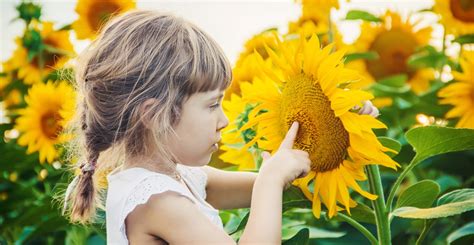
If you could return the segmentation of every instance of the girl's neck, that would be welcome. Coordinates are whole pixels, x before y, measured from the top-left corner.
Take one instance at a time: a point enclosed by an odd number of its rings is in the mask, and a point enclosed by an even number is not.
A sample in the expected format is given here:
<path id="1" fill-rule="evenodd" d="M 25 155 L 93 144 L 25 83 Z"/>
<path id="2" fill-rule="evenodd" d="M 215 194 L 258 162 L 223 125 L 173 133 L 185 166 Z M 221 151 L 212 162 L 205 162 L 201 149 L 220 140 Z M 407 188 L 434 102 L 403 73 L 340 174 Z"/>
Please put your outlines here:
<path id="1" fill-rule="evenodd" d="M 181 178 L 177 169 L 177 163 L 170 162 L 165 161 L 158 157 L 146 158 L 135 157 L 131 158 L 127 158 L 124 163 L 124 169 L 127 169 L 137 167 L 144 168 L 151 171 L 167 175 L 175 179 L 180 180 Z"/>

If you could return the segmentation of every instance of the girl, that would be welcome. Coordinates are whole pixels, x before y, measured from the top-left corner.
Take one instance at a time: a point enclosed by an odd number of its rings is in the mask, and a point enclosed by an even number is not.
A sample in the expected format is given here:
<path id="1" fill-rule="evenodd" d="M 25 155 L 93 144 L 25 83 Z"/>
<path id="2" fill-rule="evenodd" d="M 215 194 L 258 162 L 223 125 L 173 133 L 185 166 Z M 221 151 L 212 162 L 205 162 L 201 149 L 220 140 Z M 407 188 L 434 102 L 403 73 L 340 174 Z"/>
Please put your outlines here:
<path id="1" fill-rule="evenodd" d="M 311 166 L 308 153 L 292 148 L 298 129 L 298 122 L 293 123 L 279 149 L 273 156 L 266 152 L 259 174 L 223 171 L 206 166 L 212 153 L 217 150 L 221 131 L 228 123 L 220 103 L 231 80 L 231 68 L 222 50 L 210 36 L 194 25 L 173 15 L 148 11 L 133 11 L 110 21 L 98 37 L 86 50 L 80 58 L 76 70 L 77 88 L 79 92 L 78 131 L 74 158 L 79 159 L 81 172 L 69 186 L 66 192 L 65 208 L 73 222 L 87 223 L 94 220 L 97 208 L 105 201 L 100 198 L 106 196 L 105 204 L 107 240 L 108 244 L 160 244 L 165 243 L 236 244 L 224 231 L 217 209 L 229 209 L 250 207 L 250 216 L 239 243 L 268 243 L 281 244 L 281 223 L 282 193 L 284 187 L 298 177 L 306 176 Z M 106 195 L 97 190 L 99 175 L 109 169 L 115 169 L 107 176 L 108 188 Z"/>
<path id="2" fill-rule="evenodd" d="M 235 243 L 224 231 L 217 209 L 252 207 L 248 223 L 239 243 L 262 242 L 280 244 L 282 191 L 285 185 L 309 171 L 310 161 L 306 152 L 292 149 L 292 144 L 297 132 L 298 124 L 294 124 L 280 150 L 271 157 L 265 152 L 265 163 L 258 175 L 251 173 L 228 172 L 205 166 L 209 162 L 212 152 L 217 150 L 221 130 L 229 123 L 220 104 L 225 89 L 229 86 L 231 79 L 231 68 L 222 50 L 210 36 L 192 24 L 173 15 L 146 11 L 134 11 L 112 20 L 79 59 L 76 79 L 80 96 L 80 135 L 78 152 L 82 172 L 67 192 L 66 201 L 70 201 L 69 210 L 71 221 L 84 223 L 93 220 L 97 205 L 101 203 L 94 179 L 105 169 L 116 169 L 107 176 L 108 186 L 105 203 L 107 240 L 108 244 L 191 243 Z"/>

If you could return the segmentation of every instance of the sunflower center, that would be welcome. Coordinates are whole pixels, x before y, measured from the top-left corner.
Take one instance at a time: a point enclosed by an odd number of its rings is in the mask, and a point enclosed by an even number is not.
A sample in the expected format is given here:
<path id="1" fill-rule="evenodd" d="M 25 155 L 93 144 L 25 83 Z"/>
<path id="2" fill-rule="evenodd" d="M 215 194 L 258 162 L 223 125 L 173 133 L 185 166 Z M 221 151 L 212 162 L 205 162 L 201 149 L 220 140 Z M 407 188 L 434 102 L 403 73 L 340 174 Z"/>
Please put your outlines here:
<path id="1" fill-rule="evenodd" d="M 88 13 L 88 18 L 87 18 L 91 27 L 95 30 L 99 30 L 102 25 L 109 19 L 110 15 L 120 10 L 120 6 L 116 3 L 109 1 L 95 1 L 93 5 L 91 7 L 89 12 Z"/>
<path id="2" fill-rule="evenodd" d="M 376 60 L 368 60 L 366 61 L 368 72 L 377 80 L 385 77 L 403 73 L 408 73 L 409 78 L 414 74 L 407 65 L 407 60 L 415 51 L 415 49 L 418 44 L 413 34 L 399 29 L 393 29 L 384 32 L 378 35 L 370 46 L 370 50 L 377 52 L 380 58 Z"/>
<path id="3" fill-rule="evenodd" d="M 58 114 L 60 113 L 51 111 L 46 113 L 41 117 L 41 127 L 42 131 L 48 138 L 52 139 L 56 139 L 59 134 L 62 130 L 62 126 L 58 122 L 63 118 Z"/>
<path id="4" fill-rule="evenodd" d="M 452 13 L 455 18 L 464 22 L 474 22 L 474 1 L 470 0 L 450 0 L 450 9 Z"/>
<path id="5" fill-rule="evenodd" d="M 319 84 L 314 82 L 313 78 L 303 75 L 301 75 L 287 81 L 282 95 L 281 106 L 280 122 L 285 125 L 281 128 L 288 128 L 294 121 L 298 121 L 300 125 L 297 139 L 294 145 L 298 149 L 306 151 L 310 154 L 310 158 L 312 162 L 312 170 L 319 172 L 329 171 L 338 167 L 346 157 L 346 150 L 349 145 L 349 139 L 348 134 L 339 118 L 335 117 L 330 101 L 323 92 Z"/>

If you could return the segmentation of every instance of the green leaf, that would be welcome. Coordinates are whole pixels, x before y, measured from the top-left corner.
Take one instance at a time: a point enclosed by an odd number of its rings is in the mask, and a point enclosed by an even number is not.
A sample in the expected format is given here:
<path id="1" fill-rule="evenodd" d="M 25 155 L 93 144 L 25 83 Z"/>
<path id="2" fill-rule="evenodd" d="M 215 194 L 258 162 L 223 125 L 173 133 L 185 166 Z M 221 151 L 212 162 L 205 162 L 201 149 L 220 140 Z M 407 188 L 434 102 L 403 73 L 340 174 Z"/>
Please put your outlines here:
<path id="1" fill-rule="evenodd" d="M 436 199 L 440 192 L 440 187 L 435 181 L 429 180 L 423 180 L 406 189 L 404 192 L 402 192 L 396 203 L 396 208 L 403 207 L 409 207 L 426 208 L 430 207 Z"/>
<path id="2" fill-rule="evenodd" d="M 448 61 L 448 57 L 442 52 L 437 51 L 434 47 L 430 46 L 425 46 L 427 47 L 424 47 L 418 52 L 410 56 L 407 61 L 408 66 L 414 69 L 431 68 L 439 69 L 440 68 L 444 66 Z"/>
<path id="3" fill-rule="evenodd" d="M 397 209 L 392 212 L 392 215 L 404 218 L 421 219 L 429 219 L 446 217 L 455 215 L 463 213 L 469 211 L 474 210 L 474 189 L 461 189 L 446 194 L 439 198 L 437 203 L 438 207 L 428 208 L 402 207 Z"/>
<path id="4" fill-rule="evenodd" d="M 397 152 L 400 152 L 401 148 L 401 144 L 398 141 L 388 137 L 378 137 L 379 142 L 385 147 L 389 148 Z M 387 152 L 385 153 L 391 157 L 393 157 L 398 154 L 396 154 L 392 152 Z"/>
<path id="5" fill-rule="evenodd" d="M 465 128 L 461 129 L 447 127 L 429 126 L 424 127 L 419 127 L 409 130 L 405 135 L 408 142 L 413 146 L 416 153 L 415 157 L 412 160 L 412 164 L 416 165 L 422 161 L 432 156 L 439 155 L 444 153 L 468 150 L 474 149 L 474 130 Z"/>
<path id="6" fill-rule="evenodd" d="M 456 42 L 460 44 L 465 44 L 474 43 L 474 34 L 465 34 L 467 35 L 463 35 L 458 37 L 453 40 L 453 42 Z"/>
<path id="7" fill-rule="evenodd" d="M 346 64 L 351 62 L 355 60 L 361 59 L 370 60 L 375 60 L 379 58 L 379 57 L 378 53 L 374 51 L 369 51 L 371 52 L 353 53 L 352 53 L 345 55 L 345 58 L 344 63 Z"/>
<path id="8" fill-rule="evenodd" d="M 287 245 L 301 245 L 308 244 L 309 238 L 309 230 L 308 228 L 304 228 L 300 230 L 290 239 L 287 239 L 289 240 L 283 242 L 282 244 Z"/>
<path id="9" fill-rule="evenodd" d="M 406 86 L 406 81 L 408 80 L 408 76 L 405 74 L 401 74 L 397 75 L 391 76 L 378 80 L 377 83 L 380 84 L 392 87 L 399 88 Z"/>
<path id="10" fill-rule="evenodd" d="M 465 225 L 448 235 L 447 240 L 447 241 L 449 244 L 461 238 L 465 237 L 469 235 L 474 235 L 474 222 L 471 222 Z"/>
<path id="11" fill-rule="evenodd" d="M 375 215 L 372 209 L 366 205 L 362 203 L 358 203 L 356 207 L 350 209 L 351 214 L 349 215 L 346 210 L 341 212 L 359 222 L 367 223 L 372 224 L 376 224 Z M 343 221 L 345 220 L 341 218 L 336 215 L 336 216 L 332 218 L 334 220 Z"/>
<path id="12" fill-rule="evenodd" d="M 346 16 L 346 20 L 362 20 L 372 22 L 381 22 L 383 21 L 379 18 L 368 12 L 360 10 L 352 10 L 348 12 Z"/>
<path id="13" fill-rule="evenodd" d="M 311 201 L 308 200 L 304 195 L 300 189 L 294 186 L 290 186 L 287 190 L 284 191 L 283 196 L 283 205 L 282 209 L 284 213 L 285 212 L 293 208 L 310 208 L 311 210 Z"/>
<path id="14" fill-rule="evenodd" d="M 451 192 L 445 194 L 439 198 L 437 202 L 437 206 L 438 206 L 455 202 L 471 201 L 474 200 L 474 189 L 469 188 L 465 188 L 463 189 L 458 189 Z"/>

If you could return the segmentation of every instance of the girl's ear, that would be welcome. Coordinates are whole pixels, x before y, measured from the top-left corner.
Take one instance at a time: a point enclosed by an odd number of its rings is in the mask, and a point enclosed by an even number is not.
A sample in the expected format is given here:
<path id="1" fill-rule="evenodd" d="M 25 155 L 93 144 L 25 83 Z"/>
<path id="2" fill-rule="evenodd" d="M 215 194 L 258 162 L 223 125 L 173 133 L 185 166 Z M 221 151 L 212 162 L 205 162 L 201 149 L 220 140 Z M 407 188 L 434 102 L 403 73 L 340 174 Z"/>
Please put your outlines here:
<path id="1" fill-rule="evenodd" d="M 139 111 L 140 115 L 139 117 L 141 122 L 145 125 L 146 128 L 151 128 L 153 127 L 152 123 L 153 113 L 154 110 L 152 109 L 158 104 L 158 100 L 153 98 L 152 98 L 145 100 L 139 107 Z"/>

